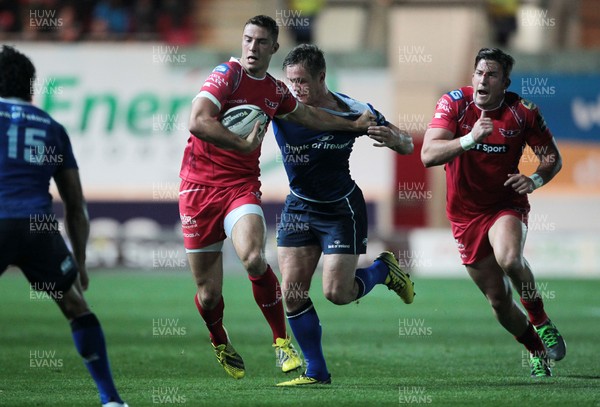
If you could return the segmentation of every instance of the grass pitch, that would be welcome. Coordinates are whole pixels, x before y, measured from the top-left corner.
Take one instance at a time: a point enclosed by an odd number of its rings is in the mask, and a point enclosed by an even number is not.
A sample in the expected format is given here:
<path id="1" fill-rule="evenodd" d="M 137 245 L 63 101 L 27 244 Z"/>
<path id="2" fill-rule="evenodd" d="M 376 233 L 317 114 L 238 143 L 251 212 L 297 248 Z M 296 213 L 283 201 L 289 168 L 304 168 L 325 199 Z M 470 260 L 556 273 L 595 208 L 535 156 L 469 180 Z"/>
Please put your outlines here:
<path id="1" fill-rule="evenodd" d="M 600 304 L 597 299 L 599 280 L 545 280 L 539 282 L 548 312 L 565 337 L 568 347 L 567 357 L 553 368 L 555 378 L 531 380 L 522 347 L 496 323 L 486 301 L 470 280 L 415 279 L 417 295 L 413 304 L 405 306 L 395 294 L 380 285 L 357 304 L 335 306 L 324 299 L 319 278 L 314 281 L 311 295 L 323 325 L 323 347 L 333 381 L 332 385 L 304 388 L 276 388 L 275 383 L 295 376 L 282 374 L 276 366 L 269 329 L 252 297 L 250 282 L 242 275 L 225 275 L 225 322 L 233 342 L 245 361 L 247 371 L 245 379 L 237 381 L 229 377 L 217 363 L 207 338 L 207 331 L 193 304 L 194 286 L 188 272 L 97 272 L 91 272 L 91 286 L 85 297 L 103 325 L 113 372 L 118 389 L 131 407 L 165 405 L 202 406 L 372 406 L 418 405 L 455 406 L 600 406 Z M 0 406 L 99 406 L 96 389 L 73 346 L 68 325 L 52 301 L 31 291 L 22 273 L 7 272 L 0 279 Z"/>

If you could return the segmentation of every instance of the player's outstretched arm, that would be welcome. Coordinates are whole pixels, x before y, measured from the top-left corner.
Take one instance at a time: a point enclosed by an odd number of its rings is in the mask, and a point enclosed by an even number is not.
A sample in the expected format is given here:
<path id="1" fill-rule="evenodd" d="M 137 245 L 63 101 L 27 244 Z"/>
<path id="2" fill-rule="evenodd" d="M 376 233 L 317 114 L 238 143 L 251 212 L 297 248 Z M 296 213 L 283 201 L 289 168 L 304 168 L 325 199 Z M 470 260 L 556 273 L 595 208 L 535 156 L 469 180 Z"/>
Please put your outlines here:
<path id="1" fill-rule="evenodd" d="M 89 220 L 86 203 L 83 194 L 78 169 L 64 169 L 54 174 L 54 179 L 63 202 L 67 231 L 68 236 L 70 240 L 74 256 L 78 266 L 79 274 L 79 280 L 83 289 L 86 290 L 89 284 L 89 280 L 85 263 L 86 257 L 86 249 L 89 232 Z"/>
<path id="2" fill-rule="evenodd" d="M 293 121 L 307 128 L 322 131 L 339 131 L 366 132 L 369 126 L 376 124 L 374 115 L 366 109 L 359 118 L 353 121 L 334 115 L 328 113 L 321 109 L 317 108 L 298 102 L 297 108 L 293 112 L 286 115 L 283 119 Z"/>
<path id="3" fill-rule="evenodd" d="M 474 147 L 479 143 L 492 134 L 493 128 L 493 121 L 485 116 L 485 111 L 482 111 L 481 116 L 474 125 L 470 133 L 459 138 L 454 138 L 454 133 L 444 128 L 429 128 L 425 133 L 423 145 L 421 152 L 421 157 L 423 164 L 427 167 L 435 166 L 444 164 L 450 161 L 457 156 Z"/>
<path id="4" fill-rule="evenodd" d="M 414 150 L 414 146 L 412 138 L 406 131 L 401 130 L 389 122 L 387 126 L 371 126 L 368 128 L 367 135 L 378 143 L 372 144 L 376 147 L 387 147 L 395 151 L 400 154 L 406 155 L 411 154 Z"/>
<path id="5" fill-rule="evenodd" d="M 532 193 L 536 189 L 549 182 L 562 168 L 562 158 L 554 138 L 552 138 L 550 142 L 544 145 L 532 147 L 534 152 L 539 160 L 539 164 L 535 172 L 530 177 L 523 174 L 508 174 L 508 178 L 504 185 L 512 188 L 520 194 Z"/>
<path id="6" fill-rule="evenodd" d="M 226 129 L 217 119 L 219 112 L 219 108 L 211 101 L 207 98 L 203 97 L 199 97 L 193 101 L 189 124 L 189 130 L 191 134 L 200 139 L 226 150 L 233 150 L 248 153 L 255 150 L 261 143 L 263 135 L 258 131 L 259 125 L 255 125 L 252 133 L 245 139 L 242 138 Z"/>

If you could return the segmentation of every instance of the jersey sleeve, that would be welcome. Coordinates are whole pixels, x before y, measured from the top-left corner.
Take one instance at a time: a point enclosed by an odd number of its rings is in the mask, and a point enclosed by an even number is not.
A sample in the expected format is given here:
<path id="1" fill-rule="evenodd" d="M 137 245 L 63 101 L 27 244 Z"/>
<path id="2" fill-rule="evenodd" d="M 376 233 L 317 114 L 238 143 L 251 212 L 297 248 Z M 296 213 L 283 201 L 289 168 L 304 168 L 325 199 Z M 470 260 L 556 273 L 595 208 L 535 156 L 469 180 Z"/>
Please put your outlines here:
<path id="1" fill-rule="evenodd" d="M 384 115 L 377 110 L 369 103 L 367 103 L 367 105 L 370 111 L 374 114 L 376 118 L 376 122 L 378 126 L 387 126 L 389 123 L 386 119 Z"/>
<path id="2" fill-rule="evenodd" d="M 61 149 L 62 159 L 62 164 L 59 170 L 66 169 L 79 169 L 73 152 L 71 143 L 66 131 L 62 125 L 58 125 L 58 137 Z"/>
<path id="3" fill-rule="evenodd" d="M 444 94 L 437 102 L 435 111 L 432 119 L 428 127 L 431 128 L 442 128 L 454 133 L 456 132 L 457 120 L 457 107 L 451 96 L 448 94 Z"/>
<path id="4" fill-rule="evenodd" d="M 223 103 L 231 93 L 233 93 L 239 79 L 239 72 L 233 64 L 224 63 L 215 67 L 204 83 L 200 91 L 194 100 L 199 97 L 205 97 L 212 101 L 221 111 Z"/>
<path id="5" fill-rule="evenodd" d="M 298 101 L 293 95 L 289 88 L 281 81 L 277 80 L 276 82 L 277 86 L 277 91 L 282 95 L 280 103 L 275 114 L 276 117 L 282 118 L 295 111 L 298 105 Z"/>
<path id="6" fill-rule="evenodd" d="M 527 119 L 527 124 L 526 143 L 531 147 L 546 145 L 552 141 L 553 136 L 548 127 L 542 114 L 537 106 L 533 103 L 525 99 L 521 99 L 520 103 L 525 112 Z"/>

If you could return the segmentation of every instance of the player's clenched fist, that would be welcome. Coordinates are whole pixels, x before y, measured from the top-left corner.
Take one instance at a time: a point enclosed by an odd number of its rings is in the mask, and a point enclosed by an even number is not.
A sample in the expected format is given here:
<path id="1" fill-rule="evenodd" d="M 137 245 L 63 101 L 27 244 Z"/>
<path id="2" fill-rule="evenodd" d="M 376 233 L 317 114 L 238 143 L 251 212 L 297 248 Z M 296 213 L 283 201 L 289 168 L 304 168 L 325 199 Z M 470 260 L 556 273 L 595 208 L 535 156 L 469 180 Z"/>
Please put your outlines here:
<path id="1" fill-rule="evenodd" d="M 523 174 L 508 174 L 508 178 L 504 184 L 505 187 L 510 187 L 516 192 L 521 195 L 531 193 L 535 190 L 535 186 L 533 180 L 529 177 Z"/>
<path id="2" fill-rule="evenodd" d="M 493 130 L 493 122 L 491 118 L 487 117 L 483 109 L 481 115 L 479 119 L 475 124 L 471 132 L 475 141 L 475 142 L 479 143 L 492 134 Z"/>
<path id="3" fill-rule="evenodd" d="M 376 119 L 376 117 L 369 110 L 365 110 L 358 119 L 355 120 L 355 125 L 358 131 L 364 131 L 366 132 L 370 126 L 374 126 L 377 124 Z"/>

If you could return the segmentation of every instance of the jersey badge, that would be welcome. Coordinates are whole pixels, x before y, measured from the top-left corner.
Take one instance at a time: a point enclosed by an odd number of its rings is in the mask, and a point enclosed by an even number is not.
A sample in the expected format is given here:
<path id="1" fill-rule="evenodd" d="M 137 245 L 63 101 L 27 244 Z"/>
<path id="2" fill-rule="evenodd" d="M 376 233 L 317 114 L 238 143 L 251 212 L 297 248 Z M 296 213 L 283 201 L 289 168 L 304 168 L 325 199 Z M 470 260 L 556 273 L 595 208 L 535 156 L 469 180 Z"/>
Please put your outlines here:
<path id="1" fill-rule="evenodd" d="M 277 109 L 277 108 L 279 104 L 278 102 L 274 102 L 269 100 L 270 99 L 265 98 L 264 100 L 267 107 L 271 109 Z"/>
<path id="2" fill-rule="evenodd" d="M 316 140 L 323 142 L 325 142 L 333 139 L 335 137 L 332 135 L 329 134 L 321 136 Z"/>
<path id="3" fill-rule="evenodd" d="M 513 130 L 507 129 L 499 128 L 499 131 L 502 136 L 506 138 L 510 138 L 515 137 L 520 134 L 520 129 Z"/>
<path id="4" fill-rule="evenodd" d="M 529 110 L 532 110 L 536 108 L 537 107 L 534 103 L 530 101 L 525 99 L 521 99 L 521 104 L 526 108 Z"/>

